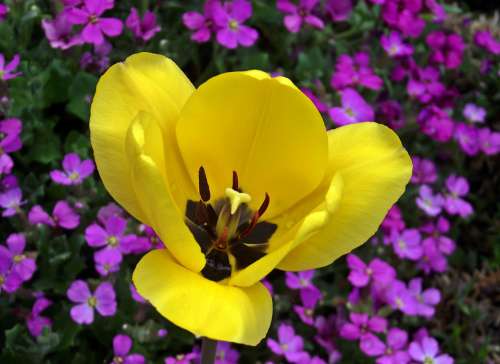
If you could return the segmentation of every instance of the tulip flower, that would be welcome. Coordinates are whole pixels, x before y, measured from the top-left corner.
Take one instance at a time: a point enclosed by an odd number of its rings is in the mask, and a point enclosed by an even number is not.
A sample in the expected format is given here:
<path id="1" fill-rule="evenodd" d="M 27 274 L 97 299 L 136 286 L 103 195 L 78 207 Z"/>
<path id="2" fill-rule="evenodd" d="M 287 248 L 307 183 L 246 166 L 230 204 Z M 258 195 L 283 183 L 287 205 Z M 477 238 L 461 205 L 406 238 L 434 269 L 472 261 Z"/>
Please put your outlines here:
<path id="1" fill-rule="evenodd" d="M 173 61 L 161 55 L 138 53 L 109 68 L 99 80 L 91 108 L 90 126 L 92 143 L 97 167 L 105 187 L 118 203 L 141 222 L 153 228 L 167 248 L 152 250 L 142 257 L 133 274 L 133 282 L 140 294 L 171 322 L 197 335 L 217 340 L 256 345 L 266 336 L 272 317 L 272 300 L 268 291 L 260 281 L 275 268 L 291 272 L 324 267 L 364 242 L 374 234 L 389 209 L 403 193 L 412 173 L 411 160 L 396 134 L 385 126 L 370 122 L 352 124 L 328 131 L 314 104 L 287 78 L 275 77 L 258 70 L 224 73 L 210 79 L 196 89 Z"/>

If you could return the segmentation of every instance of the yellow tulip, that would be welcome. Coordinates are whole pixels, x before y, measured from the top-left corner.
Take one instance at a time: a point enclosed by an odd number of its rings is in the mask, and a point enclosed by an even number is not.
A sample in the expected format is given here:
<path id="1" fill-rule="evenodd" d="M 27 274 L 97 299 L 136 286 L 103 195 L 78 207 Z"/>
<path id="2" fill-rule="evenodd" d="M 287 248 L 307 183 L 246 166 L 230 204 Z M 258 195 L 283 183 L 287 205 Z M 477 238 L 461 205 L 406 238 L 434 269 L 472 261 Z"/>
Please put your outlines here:
<path id="1" fill-rule="evenodd" d="M 130 56 L 125 62 L 113 65 L 99 80 L 91 108 L 91 140 L 99 173 L 109 193 L 133 216 L 152 227 L 165 243 L 166 249 L 154 250 L 144 256 L 135 269 L 132 279 L 138 290 L 169 321 L 197 335 L 219 340 L 256 345 L 266 336 L 272 317 L 272 298 L 260 281 L 275 268 L 290 271 L 318 268 L 327 265 L 366 241 L 374 234 L 388 210 L 403 193 L 411 175 L 412 163 L 397 135 L 387 127 L 372 122 L 354 124 L 327 131 L 321 116 L 309 99 L 287 78 L 270 76 L 262 71 L 231 72 L 215 76 L 196 89 L 172 60 L 160 55 L 141 53 Z"/>

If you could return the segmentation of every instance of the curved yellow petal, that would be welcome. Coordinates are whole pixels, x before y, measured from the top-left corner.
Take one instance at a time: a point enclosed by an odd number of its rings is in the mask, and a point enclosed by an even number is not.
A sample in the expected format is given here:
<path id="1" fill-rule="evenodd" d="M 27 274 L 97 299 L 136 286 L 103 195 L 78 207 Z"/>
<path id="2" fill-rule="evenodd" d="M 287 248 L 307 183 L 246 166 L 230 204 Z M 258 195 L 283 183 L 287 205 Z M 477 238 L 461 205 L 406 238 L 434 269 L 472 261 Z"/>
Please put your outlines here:
<path id="1" fill-rule="evenodd" d="M 329 264 L 339 257 L 347 253 L 369 239 L 375 232 L 389 209 L 403 193 L 412 173 L 412 165 L 411 160 L 396 134 L 390 129 L 380 124 L 367 122 L 349 125 L 329 131 L 329 169 L 341 175 L 343 180 L 343 188 L 337 208 L 326 225 L 314 235 L 291 251 L 277 267 L 284 270 L 303 270 L 321 267 Z"/>
<path id="2" fill-rule="evenodd" d="M 207 81 L 196 90 L 183 108 L 177 127 L 177 137 L 183 159 L 194 183 L 198 182 L 198 170 L 202 165 L 206 172 L 213 198 L 223 197 L 226 188 L 231 186 L 232 171 L 237 171 L 241 188 L 253 198 L 250 205 L 256 211 L 267 192 L 270 196 L 270 206 L 264 217 L 268 219 L 290 207 L 316 188 L 324 178 L 328 155 L 327 136 L 322 118 L 310 100 L 286 78 L 271 78 L 267 73 L 257 71 L 223 73 Z"/>
<path id="3" fill-rule="evenodd" d="M 259 281 L 269 273 L 295 248 L 308 240 L 327 225 L 338 207 L 341 199 L 343 187 L 343 181 L 340 174 L 336 174 L 332 179 L 322 202 L 314 211 L 309 213 L 305 218 L 303 218 L 299 225 L 289 230 L 291 232 L 282 238 L 289 240 L 287 242 L 244 269 L 235 273 L 229 280 L 229 284 L 246 287 Z"/>
<path id="4" fill-rule="evenodd" d="M 130 213 L 141 221 L 146 222 L 146 216 L 135 194 L 131 178 L 131 167 L 125 152 L 125 139 L 128 128 L 140 110 L 150 112 L 159 122 L 163 137 L 169 140 L 169 146 L 165 158 L 173 179 L 184 181 L 188 181 L 187 186 L 191 184 L 182 166 L 174 136 L 174 129 L 181 109 L 194 90 L 193 86 L 180 69 L 169 59 L 163 56 L 147 53 L 140 53 L 128 57 L 125 62 L 116 64 L 109 68 L 100 79 L 92 102 L 90 122 L 91 140 L 98 171 L 108 192 Z"/>
<path id="5" fill-rule="evenodd" d="M 250 345 L 257 345 L 266 335 L 270 325 L 272 316 L 272 300 L 268 291 L 261 283 L 245 288 L 235 287 L 221 284 L 208 280 L 176 263 L 166 250 L 155 250 L 146 254 L 138 264 L 133 274 L 133 281 L 139 293 L 144 297 L 165 317 L 175 324 L 197 335 L 214 339 Z"/>
<path id="6" fill-rule="evenodd" d="M 184 222 L 183 212 L 176 205 L 166 184 L 166 175 L 158 166 L 164 164 L 164 150 L 161 138 L 161 131 L 152 115 L 141 111 L 130 126 L 126 139 L 128 157 L 132 165 L 132 176 L 133 186 L 141 207 L 145 213 L 149 223 L 160 237 L 169 250 L 182 265 L 198 273 L 205 264 L 205 258 L 198 244 Z"/>

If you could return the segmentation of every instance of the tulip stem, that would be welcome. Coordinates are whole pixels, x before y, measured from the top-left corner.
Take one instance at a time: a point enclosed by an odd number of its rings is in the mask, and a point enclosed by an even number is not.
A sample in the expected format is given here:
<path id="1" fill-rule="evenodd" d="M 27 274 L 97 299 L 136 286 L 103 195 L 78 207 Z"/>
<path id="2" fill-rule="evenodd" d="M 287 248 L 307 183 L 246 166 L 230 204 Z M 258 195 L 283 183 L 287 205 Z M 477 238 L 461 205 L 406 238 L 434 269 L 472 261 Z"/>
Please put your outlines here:
<path id="1" fill-rule="evenodd" d="M 212 364 L 215 362 L 217 345 L 217 341 L 204 337 L 203 336 L 202 341 L 201 363 L 202 364 Z"/>

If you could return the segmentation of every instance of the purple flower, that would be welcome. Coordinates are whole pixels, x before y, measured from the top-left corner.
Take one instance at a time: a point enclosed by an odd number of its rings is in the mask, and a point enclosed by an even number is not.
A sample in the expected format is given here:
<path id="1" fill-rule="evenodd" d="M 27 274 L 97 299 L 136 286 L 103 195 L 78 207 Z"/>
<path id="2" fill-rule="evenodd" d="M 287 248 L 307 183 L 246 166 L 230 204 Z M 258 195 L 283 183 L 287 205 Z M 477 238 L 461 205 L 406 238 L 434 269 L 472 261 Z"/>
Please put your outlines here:
<path id="1" fill-rule="evenodd" d="M 435 140 L 439 142 L 446 142 L 452 138 L 455 125 L 447 112 L 434 104 L 423 109 L 419 114 L 417 118 L 417 121 L 423 133 Z"/>
<path id="2" fill-rule="evenodd" d="M 98 219 L 101 224 L 105 225 L 107 221 L 111 216 L 115 216 L 122 217 L 124 216 L 124 212 L 122 208 L 116 204 L 112 202 L 110 202 L 105 206 L 100 208 L 98 212 Z"/>
<path id="3" fill-rule="evenodd" d="M 0 152 L 0 176 L 4 175 L 5 174 L 10 174 L 14 165 L 14 163 L 11 157 L 7 154 L 6 153 L 2 154 Z"/>
<path id="4" fill-rule="evenodd" d="M 122 254 L 118 253 L 114 249 L 104 248 L 94 254 L 95 266 L 98 273 L 102 276 L 106 276 L 112 273 L 119 271 L 122 260 Z"/>
<path id="5" fill-rule="evenodd" d="M 422 242 L 429 241 L 433 244 L 444 254 L 448 255 L 452 253 L 455 249 L 455 244 L 453 240 L 443 234 L 449 231 L 450 225 L 447 219 L 441 216 L 440 216 L 436 223 L 430 222 L 422 226 L 421 230 L 430 235 Z"/>
<path id="6" fill-rule="evenodd" d="M 386 295 L 387 302 L 392 308 L 397 309 L 401 311 L 406 315 L 413 316 L 417 314 L 417 301 L 407 288 L 404 282 L 395 279 L 387 290 Z"/>
<path id="7" fill-rule="evenodd" d="M 417 206 L 424 211 L 427 215 L 432 216 L 436 216 L 441 213 L 444 202 L 444 198 L 439 194 L 434 195 L 431 187 L 426 185 L 422 185 L 419 190 L 419 195 L 416 200 Z"/>
<path id="8" fill-rule="evenodd" d="M 445 257 L 442 252 L 437 245 L 433 240 L 426 239 L 422 242 L 423 254 L 421 259 L 418 263 L 418 267 L 424 271 L 427 274 L 433 271 L 440 273 L 446 271 L 447 267 L 447 261 Z"/>
<path id="9" fill-rule="evenodd" d="M 212 32 L 216 32 L 215 25 L 213 19 L 214 10 L 216 5 L 221 3 L 217 0 L 206 0 L 204 6 L 204 13 L 202 14 L 198 12 L 193 11 L 184 13 L 182 17 L 183 24 L 189 29 L 193 31 L 191 38 L 194 41 L 200 43 L 207 42 L 211 37 Z"/>
<path id="10" fill-rule="evenodd" d="M 83 69 L 95 69 L 102 72 L 109 66 L 109 54 L 111 53 L 112 47 L 110 43 L 104 41 L 103 43 L 94 46 L 93 52 L 88 51 L 84 52 L 80 60 L 80 67 Z"/>
<path id="11" fill-rule="evenodd" d="M 315 341 L 328 352 L 333 352 L 335 349 L 334 340 L 333 342 L 334 336 L 338 331 L 337 324 L 337 317 L 334 315 L 330 315 L 327 317 L 321 316 L 317 316 L 314 323 L 314 327 L 316 328 L 316 332 Z"/>
<path id="12" fill-rule="evenodd" d="M 418 184 L 430 184 L 434 183 L 437 179 L 437 174 L 435 165 L 433 161 L 429 159 L 422 158 L 416 156 L 412 157 L 413 167 L 413 173 L 411 178 L 411 182 Z"/>
<path id="13" fill-rule="evenodd" d="M 427 103 L 439 96 L 445 91 L 445 86 L 440 81 L 440 75 L 438 70 L 433 67 L 429 66 L 424 68 L 417 68 L 410 79 L 407 85 L 407 91 L 409 95 L 418 99 L 422 103 Z"/>
<path id="14" fill-rule="evenodd" d="M 258 32 L 249 26 L 242 24 L 252 16 L 252 6 L 250 2 L 246 0 L 235 0 L 230 3 L 222 5 L 218 3 L 214 3 L 213 14 L 214 21 L 218 28 L 216 34 L 217 41 L 226 48 L 233 49 L 240 45 L 246 47 L 252 46 L 256 41 L 258 37 Z"/>
<path id="15" fill-rule="evenodd" d="M 353 0 L 328 0 L 325 5 L 325 8 L 328 13 L 333 21 L 343 21 L 348 20 L 352 12 L 353 6 Z"/>
<path id="16" fill-rule="evenodd" d="M 454 139 L 457 140 L 461 148 L 467 155 L 472 156 L 479 154 L 479 150 L 478 135 L 477 137 L 478 130 L 472 126 L 464 123 L 457 123 L 455 127 L 454 134 Z"/>
<path id="17" fill-rule="evenodd" d="M 341 91 L 341 101 L 342 107 L 333 107 L 329 109 L 329 116 L 336 125 L 340 126 L 354 123 L 374 120 L 374 112 L 370 105 L 364 100 L 362 96 L 353 89 L 348 88 Z"/>
<path id="18" fill-rule="evenodd" d="M 273 339 L 269 338 L 267 340 L 267 345 L 275 355 L 284 356 L 289 362 L 296 363 L 303 359 L 306 354 L 303 350 L 303 340 L 301 336 L 295 335 L 295 332 L 292 326 L 282 323 L 278 329 L 278 342 Z"/>
<path id="19" fill-rule="evenodd" d="M 408 352 L 412 359 L 420 363 L 429 364 L 453 364 L 454 361 L 453 358 L 446 354 L 438 355 L 439 351 L 439 347 L 437 342 L 434 338 L 430 337 L 425 337 L 420 341 L 415 341 L 410 344 Z"/>
<path id="20" fill-rule="evenodd" d="M 416 314 L 429 318 L 433 316 L 435 312 L 434 306 L 440 302 L 441 296 L 440 291 L 434 288 L 430 288 L 425 290 L 422 289 L 422 278 L 415 278 L 410 281 L 408 285 L 408 289 L 411 295 L 415 298 L 416 304 Z"/>
<path id="21" fill-rule="evenodd" d="M 21 189 L 16 187 L 17 188 L 12 188 L 0 194 L 0 205 L 4 210 L 2 214 L 3 217 L 9 217 L 13 216 L 19 212 L 20 212 L 20 206 L 25 203 L 22 200 L 22 193 Z"/>
<path id="22" fill-rule="evenodd" d="M 464 108 L 463 110 L 463 114 L 465 118 L 469 121 L 473 123 L 483 123 L 485 119 L 486 115 L 486 110 L 483 108 L 473 103 L 467 103 Z"/>
<path id="23" fill-rule="evenodd" d="M 478 134 L 479 144 L 482 151 L 487 155 L 494 155 L 500 152 L 500 132 L 493 132 L 487 128 L 482 128 L 478 130 Z"/>
<path id="24" fill-rule="evenodd" d="M 379 122 L 387 124 L 390 128 L 394 129 L 398 129 L 404 126 L 405 122 L 401 106 L 396 100 L 385 100 L 377 104 L 376 119 Z"/>
<path id="25" fill-rule="evenodd" d="M 22 129 L 22 123 L 19 119 L 11 118 L 0 121 L 0 154 L 16 152 L 22 148 L 22 142 L 20 136 Z"/>
<path id="26" fill-rule="evenodd" d="M 127 220 L 119 216 L 111 215 L 106 221 L 103 227 L 96 223 L 92 224 L 85 229 L 85 237 L 89 246 L 94 247 L 104 247 L 108 249 L 116 251 L 120 255 L 130 253 L 130 246 L 137 237 L 132 234 L 125 234 L 127 226 Z"/>
<path id="27" fill-rule="evenodd" d="M 371 335 L 371 343 L 365 347 L 364 353 L 370 356 L 379 356 L 376 361 L 376 364 L 407 364 L 410 360 L 409 354 L 405 351 L 408 339 L 407 332 L 398 328 L 392 328 L 388 331 L 386 339 L 387 343 L 384 343 L 374 335 Z"/>
<path id="28" fill-rule="evenodd" d="M 6 4 L 0 4 L 0 21 L 1 21 L 5 20 L 7 13 L 8 15 L 9 9 Z"/>
<path id="29" fill-rule="evenodd" d="M 301 296 L 302 306 L 296 305 L 293 306 L 294 310 L 304 323 L 311 326 L 314 326 L 314 310 L 318 302 L 322 297 L 321 291 L 317 289 L 316 290 L 308 289 L 302 289 L 301 292 Z"/>
<path id="30" fill-rule="evenodd" d="M 405 223 L 403 219 L 401 211 L 397 205 L 393 205 L 382 222 L 381 227 L 386 233 L 392 233 L 392 231 L 398 231 L 396 232 L 402 231 L 405 227 Z"/>
<path id="31" fill-rule="evenodd" d="M 142 19 L 141 19 L 137 10 L 135 7 L 132 7 L 129 15 L 126 20 L 126 25 L 133 33 L 136 38 L 141 39 L 146 42 L 152 38 L 155 34 L 161 30 L 161 27 L 157 23 L 156 16 L 154 12 L 147 10 L 144 14 Z"/>
<path id="32" fill-rule="evenodd" d="M 500 41 L 496 40 L 490 32 L 486 30 L 482 31 L 477 31 L 474 35 L 474 42 L 479 46 L 485 49 L 492 54 L 496 55 L 500 55 Z"/>
<path id="33" fill-rule="evenodd" d="M 50 172 L 51 179 L 56 183 L 63 185 L 77 185 L 82 183 L 84 179 L 91 175 L 94 171 L 95 167 L 93 162 L 89 159 L 81 161 L 79 156 L 75 153 L 68 153 L 64 158 L 62 163 L 63 171 L 59 170 L 55 170 Z"/>
<path id="34" fill-rule="evenodd" d="M 14 72 L 17 68 L 19 64 L 20 60 L 20 58 L 18 54 L 17 54 L 12 58 L 10 62 L 6 64 L 4 56 L 1 52 L 0 55 L 0 81 L 5 81 L 16 78 L 21 75 L 21 71 L 16 73 Z"/>
<path id="35" fill-rule="evenodd" d="M 178 354 L 178 355 L 165 358 L 164 363 L 167 364 L 192 364 L 194 360 L 198 359 L 199 357 L 199 353 L 195 352 L 190 352 L 192 353 L 182 354 Z"/>
<path id="36" fill-rule="evenodd" d="M 299 0 L 299 4 L 297 5 L 288 0 L 277 0 L 277 9 L 281 12 L 287 14 L 284 19 L 285 26 L 290 32 L 295 33 L 299 31 L 304 23 L 306 23 L 318 29 L 324 29 L 324 24 L 322 20 L 313 14 L 314 13 L 314 9 L 318 4 L 320 0 Z"/>
<path id="37" fill-rule="evenodd" d="M 109 364 L 141 364 L 145 363 L 145 359 L 143 355 L 139 354 L 129 354 L 132 347 L 132 340 L 129 336 L 122 334 L 118 334 L 113 339 L 113 347 L 114 355 L 113 359 Z"/>
<path id="38" fill-rule="evenodd" d="M 33 206 L 28 215 L 29 222 L 32 224 L 42 224 L 47 225 L 53 227 L 60 227 L 64 229 L 73 229 L 79 226 L 80 220 L 79 216 L 71 207 L 66 201 L 58 201 L 55 205 L 51 216 L 45 212 L 41 206 L 37 205 Z"/>
<path id="39" fill-rule="evenodd" d="M 411 45 L 404 43 L 404 42 L 399 32 L 395 31 L 391 31 L 388 35 L 382 35 L 381 40 L 381 44 L 387 54 L 391 57 L 396 57 L 409 56 L 413 54 L 413 48 Z"/>
<path id="40" fill-rule="evenodd" d="M 359 52 L 353 57 L 351 57 L 346 54 L 339 56 L 335 67 L 335 71 L 332 75 L 330 82 L 332 88 L 339 90 L 343 89 L 347 87 L 352 87 L 358 85 L 374 90 L 378 90 L 382 88 L 383 82 L 381 78 L 375 75 L 370 65 L 369 55 L 364 52 Z"/>
<path id="41" fill-rule="evenodd" d="M 69 22 L 66 12 L 61 12 L 63 13 L 58 14 L 55 19 L 51 20 L 46 19 L 42 20 L 42 27 L 44 31 L 45 35 L 51 46 L 53 48 L 65 50 L 77 45 L 81 45 L 83 42 L 82 38 L 78 35 L 74 34 L 73 29 L 73 24 Z"/>
<path id="42" fill-rule="evenodd" d="M 0 249 L 0 294 L 3 290 L 8 293 L 12 293 L 18 289 L 22 283 L 21 278 L 11 269 L 13 264 L 12 257 L 6 249 Z"/>
<path id="43" fill-rule="evenodd" d="M 23 281 L 27 281 L 31 279 L 36 269 L 36 264 L 34 259 L 28 257 L 24 254 L 24 250 L 26 245 L 26 241 L 23 234 L 10 234 L 6 240 L 7 248 L 1 245 L 0 246 L 0 251 L 3 251 L 1 255 L 7 256 L 12 262 L 11 270 Z"/>
<path id="44" fill-rule="evenodd" d="M 459 215 L 464 218 L 467 217 L 473 213 L 473 209 L 471 205 L 460 197 L 465 196 L 469 193 L 469 186 L 467 181 L 465 178 L 453 175 L 450 175 L 446 181 L 446 185 L 448 192 L 445 196 L 444 208 L 449 214 L 454 215 Z"/>
<path id="45" fill-rule="evenodd" d="M 373 259 L 367 266 L 360 258 L 353 254 L 349 254 L 347 257 L 347 263 L 350 271 L 348 279 L 351 284 L 356 287 L 363 287 L 369 284 L 370 280 L 381 286 L 389 284 L 396 278 L 396 272 L 394 268 L 385 262 L 377 258 Z"/>
<path id="46" fill-rule="evenodd" d="M 239 352 L 231 347 L 230 343 L 222 341 L 219 341 L 217 344 L 216 356 L 215 360 L 215 364 L 234 364 L 238 363 L 239 357 Z"/>
<path id="47" fill-rule="evenodd" d="M 386 0 L 382 9 L 382 17 L 385 22 L 392 27 L 402 32 L 406 36 L 417 38 L 422 32 L 425 26 L 425 21 L 418 15 L 422 9 L 422 0 Z"/>
<path id="48" fill-rule="evenodd" d="M 461 36 L 456 33 L 446 34 L 441 31 L 433 31 L 427 35 L 426 42 L 432 51 L 430 57 L 430 61 L 439 64 L 443 64 L 446 68 L 453 69 L 457 68 L 461 65 L 463 53 L 465 45 Z"/>
<path id="49" fill-rule="evenodd" d="M 37 337 L 41 335 L 44 327 L 50 328 L 52 325 L 52 321 L 50 318 L 40 315 L 44 310 L 52 304 L 52 301 L 44 297 L 40 297 L 36 299 L 30 314 L 27 318 L 26 321 L 28 329 L 32 336 Z"/>
<path id="50" fill-rule="evenodd" d="M 375 333 L 381 333 L 386 331 L 387 327 L 387 321 L 385 318 L 377 316 L 369 317 L 369 315 L 364 313 L 356 313 L 352 312 L 349 314 L 350 322 L 346 323 L 341 327 L 340 332 L 340 336 L 345 339 L 350 340 L 356 340 L 361 339 L 368 334 Z"/>
<path id="51" fill-rule="evenodd" d="M 67 11 L 69 21 L 74 24 L 84 25 L 81 35 L 82 40 L 87 43 L 98 45 L 104 43 L 104 35 L 111 37 L 115 37 L 121 34 L 123 29 L 123 23 L 118 19 L 112 18 L 100 17 L 104 12 L 114 6 L 114 1 L 112 0 L 105 1 L 97 0 L 85 0 L 82 8 L 73 7 Z"/>
<path id="52" fill-rule="evenodd" d="M 434 22 L 437 23 L 443 22 L 447 18 L 447 14 L 445 8 L 435 0 L 425 0 L 425 4 L 427 8 L 431 11 L 434 17 Z"/>
<path id="53" fill-rule="evenodd" d="M 70 312 L 72 318 L 76 323 L 83 324 L 91 324 L 94 320 L 94 308 L 101 316 L 113 316 L 116 311 L 116 301 L 115 292 L 111 283 L 107 282 L 100 283 L 93 294 L 92 294 L 87 283 L 81 280 L 77 280 L 72 283 L 67 292 L 67 295 L 70 301 L 78 305 L 73 306 Z"/>
<path id="54" fill-rule="evenodd" d="M 407 229 L 400 233 L 395 231 L 391 235 L 391 239 L 394 251 L 398 257 L 403 259 L 405 258 L 411 260 L 418 260 L 422 257 L 421 237 L 420 232 L 416 229 Z"/>

